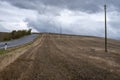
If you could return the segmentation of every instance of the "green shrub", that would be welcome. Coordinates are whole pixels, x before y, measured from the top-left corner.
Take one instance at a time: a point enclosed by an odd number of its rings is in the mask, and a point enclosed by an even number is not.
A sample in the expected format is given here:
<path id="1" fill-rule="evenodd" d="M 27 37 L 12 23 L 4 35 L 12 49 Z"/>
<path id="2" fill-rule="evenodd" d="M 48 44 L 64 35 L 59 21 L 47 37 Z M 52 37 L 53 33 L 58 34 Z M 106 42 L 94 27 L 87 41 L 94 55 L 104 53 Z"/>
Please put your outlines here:
<path id="1" fill-rule="evenodd" d="M 29 31 L 25 30 L 17 30 L 19 31 L 13 30 L 11 33 L 12 39 L 16 39 L 22 37 L 26 35 L 31 35 L 31 33 L 32 29 L 27 30 Z"/>
<path id="2" fill-rule="evenodd" d="M 19 31 L 13 30 L 12 32 L 5 35 L 3 37 L 1 40 L 2 41 L 8 41 L 12 39 L 17 39 L 22 37 L 26 35 L 31 35 L 31 33 L 32 29 L 28 29 L 30 30 L 17 30 Z"/>

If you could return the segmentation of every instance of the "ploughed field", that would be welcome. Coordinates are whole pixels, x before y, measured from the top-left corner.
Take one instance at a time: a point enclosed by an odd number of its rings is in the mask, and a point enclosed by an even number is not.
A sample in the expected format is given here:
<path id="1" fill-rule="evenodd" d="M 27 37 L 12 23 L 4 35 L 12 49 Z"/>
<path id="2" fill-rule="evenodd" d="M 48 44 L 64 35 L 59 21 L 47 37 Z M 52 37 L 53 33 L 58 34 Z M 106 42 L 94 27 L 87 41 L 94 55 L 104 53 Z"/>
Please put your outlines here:
<path id="1" fill-rule="evenodd" d="M 107 53 L 104 52 L 104 39 L 102 38 L 92 37 L 63 35 L 53 34 L 42 34 L 37 40 L 30 45 L 20 48 L 8 53 L 8 54 L 1 56 L 0 57 L 0 80 L 120 80 L 120 41 L 113 40 L 109 40 L 108 43 L 109 52 Z"/>

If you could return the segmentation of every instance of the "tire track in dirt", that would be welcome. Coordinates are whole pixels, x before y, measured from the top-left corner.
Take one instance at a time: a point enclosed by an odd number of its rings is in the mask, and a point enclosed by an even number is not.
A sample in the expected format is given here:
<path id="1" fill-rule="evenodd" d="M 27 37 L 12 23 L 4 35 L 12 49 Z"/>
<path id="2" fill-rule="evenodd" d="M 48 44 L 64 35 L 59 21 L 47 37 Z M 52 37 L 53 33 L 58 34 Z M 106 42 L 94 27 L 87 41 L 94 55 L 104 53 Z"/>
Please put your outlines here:
<path id="1" fill-rule="evenodd" d="M 32 44 L 34 45 L 30 45 L 32 46 L 23 54 L 19 57 L 12 63 L 3 69 L 0 73 L 0 80 L 10 80 L 8 79 L 14 80 L 18 80 L 22 75 L 26 70 L 27 72 L 27 70 L 31 64 L 34 59 L 34 53 L 35 55 L 34 50 L 35 52 L 37 48 L 38 50 L 38 47 L 42 42 L 44 38 L 44 34 L 42 37 L 43 38 L 38 39 L 37 41 Z"/>
<path id="2" fill-rule="evenodd" d="M 118 71 L 120 70 L 120 66 L 115 66 L 112 64 L 108 65 L 108 69 L 106 65 L 110 63 L 108 62 L 112 62 L 110 61 L 105 59 L 104 61 L 105 61 L 105 66 L 102 62 L 101 64 L 97 62 L 100 62 L 104 59 L 102 58 L 98 60 L 96 59 L 98 58 L 89 58 L 89 55 L 85 54 L 90 52 L 87 52 L 81 51 L 76 48 L 79 47 L 75 45 L 78 45 L 74 43 L 76 42 L 66 39 L 62 42 L 65 43 L 64 46 L 60 44 L 57 43 L 61 43 L 60 39 L 58 42 L 58 39 L 56 43 L 56 41 L 52 41 L 56 44 L 56 48 L 57 47 L 60 52 L 61 50 L 61 54 L 64 54 L 62 55 L 67 57 L 65 58 L 69 61 L 70 61 L 69 58 L 71 58 L 73 64 L 77 66 L 75 67 L 79 66 L 77 67 L 80 68 L 80 65 L 79 64 L 83 65 L 86 63 L 88 65 L 84 66 L 83 70 L 85 68 L 87 71 L 87 68 L 90 72 L 85 72 L 88 74 L 91 72 L 93 72 L 91 75 L 93 74 L 93 76 L 97 76 L 96 73 L 96 72 L 100 73 L 99 76 L 101 76 L 102 79 L 102 76 L 107 76 L 107 78 L 103 78 L 103 79 L 108 80 L 113 80 L 118 78 L 118 80 L 120 76 L 117 75 L 120 74 L 115 71 L 119 70 Z M 117 56 L 115 58 L 118 56 L 113 54 L 113 55 L 112 54 L 111 52 L 109 55 L 112 55 L 111 57 Z M 106 67 L 107 69 L 102 68 L 99 66 Z M 110 70 L 113 69 L 111 73 L 111 71 L 109 71 L 109 67 L 111 67 Z M 69 48 L 72 47 L 70 51 L 70 48 L 68 52 L 67 49 L 68 48 Z M 92 67 L 90 68 L 94 68 L 93 69 L 89 69 L 90 66 Z M 94 80 L 94 78 L 96 77 L 91 78 L 93 77 L 90 78 L 93 80 Z M 106 53 L 103 52 L 105 56 Z M 91 70 L 95 70 L 96 68 L 96 71 L 93 71 Z M 76 65 L 75 62 L 78 62 Z M 87 66 L 89 66 L 89 67 L 85 67 Z M 104 74 L 107 73 L 109 74 Z M 112 74 L 112 79 L 111 77 Z M 97 78 L 95 79 L 96 80 L 97 80 Z M 68 45 L 70 46 L 67 46 Z M 83 63 L 84 61 L 84 64 Z M 70 68 L 70 65 L 69 66 Z M 82 68 L 81 69 L 82 71 Z M 78 71 L 79 73 L 79 70 Z"/>
<path id="3" fill-rule="evenodd" d="M 37 52 L 39 53 L 35 55 L 37 56 L 36 57 L 33 63 L 33 66 L 32 64 L 30 71 L 29 69 L 30 72 L 26 75 L 28 76 L 25 76 L 21 79 L 24 80 L 48 80 L 49 79 L 54 80 L 58 80 L 62 78 L 60 74 L 59 73 L 59 69 L 54 66 L 53 61 L 52 57 L 53 58 L 54 58 L 53 53 L 50 52 L 50 44 L 51 44 L 48 40 L 49 36 L 47 35 L 46 34 L 46 38 L 43 44 Z"/>
<path id="4" fill-rule="evenodd" d="M 78 39 L 74 40 L 72 40 L 69 38 L 68 37 L 70 36 L 63 36 L 64 38 L 68 38 L 66 39 L 61 39 L 63 38 L 57 39 L 59 36 L 51 34 L 44 34 L 44 36 L 42 39 L 42 41 L 36 43 L 36 46 L 31 47 L 30 49 L 21 56 L 15 61 L 6 68 L 1 72 L 0 73 L 0 79 L 3 80 L 10 80 L 8 79 L 15 80 L 118 80 L 120 79 L 120 75 L 116 72 L 110 72 L 109 69 L 105 69 L 98 66 L 102 65 L 101 66 L 103 67 L 105 65 L 96 63 L 96 61 L 98 60 L 89 58 L 89 51 L 82 51 L 82 49 L 78 49 L 79 46 L 82 42 L 78 44 L 79 40 Z M 88 44 L 89 43 L 83 43 L 83 44 L 91 46 L 92 43 Z M 81 46 L 80 46 L 81 48 L 83 47 Z M 111 52 L 110 55 L 112 54 Z M 98 54 L 97 56 L 99 56 Z M 114 68 L 113 70 L 115 70 Z M 78 42 L 75 42 L 76 41 Z M 93 58 L 93 55 L 92 56 Z"/>
<path id="5" fill-rule="evenodd" d="M 50 34 L 49 36 L 47 35 L 45 40 L 43 44 L 39 50 L 38 53 L 40 54 L 37 54 L 32 67 L 31 68 L 29 75 L 28 74 L 27 78 L 23 78 L 22 80 L 54 80 L 119 80 L 119 76 L 120 77 L 118 74 L 110 72 L 110 71 L 99 67 L 94 64 L 93 65 L 90 61 L 89 63 L 89 58 L 87 61 L 87 57 L 84 57 L 82 56 L 78 58 L 73 55 L 73 54 L 78 52 L 72 51 L 73 52 L 75 53 L 71 53 L 71 51 L 71 50 L 68 51 L 63 48 L 68 48 L 67 44 L 64 44 L 64 46 L 66 47 L 61 48 L 59 46 L 61 42 L 60 42 L 56 39 L 54 39 L 53 35 L 51 36 Z M 76 50 L 75 47 L 76 43 L 72 48 Z M 69 43 L 69 41 L 65 42 L 62 43 L 62 44 L 63 46 L 63 43 Z"/>

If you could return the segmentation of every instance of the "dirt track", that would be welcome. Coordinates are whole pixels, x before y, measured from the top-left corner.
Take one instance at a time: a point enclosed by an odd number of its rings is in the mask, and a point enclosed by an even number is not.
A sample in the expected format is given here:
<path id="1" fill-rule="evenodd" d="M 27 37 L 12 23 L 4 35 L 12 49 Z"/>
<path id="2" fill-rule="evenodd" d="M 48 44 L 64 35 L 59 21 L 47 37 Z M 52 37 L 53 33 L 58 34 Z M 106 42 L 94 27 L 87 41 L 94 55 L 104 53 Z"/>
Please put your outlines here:
<path id="1" fill-rule="evenodd" d="M 105 53 L 103 48 L 104 46 L 104 40 L 100 38 L 93 37 L 89 37 L 67 36 L 63 35 L 63 36 L 51 34 L 43 34 L 42 37 L 37 40 L 30 46 L 27 46 L 29 47 L 23 49 L 23 51 L 15 54 L 16 55 L 21 53 L 21 55 L 17 56 L 18 57 L 13 60 L 10 60 L 8 64 L 7 61 L 6 64 L 8 65 L 1 67 L 0 72 L 0 80 L 120 80 L 120 54 L 119 45 L 118 45 L 120 42 L 118 41 L 109 40 L 109 47 L 110 51 L 107 53 Z M 6 59 L 0 59 L 0 66 L 2 66 L 1 64 L 2 60 L 6 61 L 5 60 Z"/>

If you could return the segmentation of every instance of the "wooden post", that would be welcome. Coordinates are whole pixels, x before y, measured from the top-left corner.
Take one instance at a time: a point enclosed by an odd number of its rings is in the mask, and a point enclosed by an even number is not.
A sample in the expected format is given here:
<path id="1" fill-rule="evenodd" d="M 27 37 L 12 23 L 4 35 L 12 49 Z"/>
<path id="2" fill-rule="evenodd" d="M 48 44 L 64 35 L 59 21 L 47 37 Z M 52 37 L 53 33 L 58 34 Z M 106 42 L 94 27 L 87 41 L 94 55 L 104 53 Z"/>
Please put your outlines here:
<path id="1" fill-rule="evenodd" d="M 105 52 L 108 52 L 107 45 L 107 9 L 106 11 L 107 7 L 105 3 L 104 7 L 105 13 Z"/>

